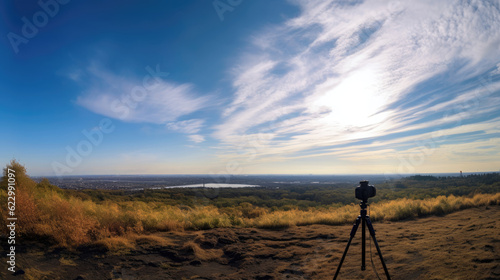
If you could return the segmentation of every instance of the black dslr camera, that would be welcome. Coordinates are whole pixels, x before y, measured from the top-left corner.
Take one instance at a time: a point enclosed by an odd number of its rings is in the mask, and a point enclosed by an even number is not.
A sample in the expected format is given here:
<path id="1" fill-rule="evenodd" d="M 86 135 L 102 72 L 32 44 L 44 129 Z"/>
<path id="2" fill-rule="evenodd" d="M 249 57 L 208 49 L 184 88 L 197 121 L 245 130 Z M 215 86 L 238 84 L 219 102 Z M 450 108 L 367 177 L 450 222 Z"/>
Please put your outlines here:
<path id="1" fill-rule="evenodd" d="M 376 190 L 374 186 L 372 185 L 368 185 L 369 181 L 361 181 L 360 184 L 360 186 L 355 189 L 355 197 L 360 200 L 361 200 L 366 203 L 368 199 L 368 198 L 373 197 L 376 195 Z"/>

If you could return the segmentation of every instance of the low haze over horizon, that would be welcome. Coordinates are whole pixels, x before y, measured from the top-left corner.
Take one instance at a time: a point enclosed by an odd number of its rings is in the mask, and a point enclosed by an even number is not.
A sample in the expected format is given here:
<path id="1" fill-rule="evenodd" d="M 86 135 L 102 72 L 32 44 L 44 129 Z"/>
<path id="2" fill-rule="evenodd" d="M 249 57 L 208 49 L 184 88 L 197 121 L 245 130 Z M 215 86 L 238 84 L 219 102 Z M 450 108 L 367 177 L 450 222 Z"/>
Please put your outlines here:
<path id="1" fill-rule="evenodd" d="M 500 168 L 500 4 L 496 1 L 318 1 L 295 0 L 283 1 L 244 0 L 186 1 L 96 1 L 43 0 L 2 3 L 1 83 L 0 124 L 2 130 L 0 158 L 5 166 L 13 158 L 25 165 L 30 175 L 45 176 L 100 174 L 387 174 L 498 172 Z"/>

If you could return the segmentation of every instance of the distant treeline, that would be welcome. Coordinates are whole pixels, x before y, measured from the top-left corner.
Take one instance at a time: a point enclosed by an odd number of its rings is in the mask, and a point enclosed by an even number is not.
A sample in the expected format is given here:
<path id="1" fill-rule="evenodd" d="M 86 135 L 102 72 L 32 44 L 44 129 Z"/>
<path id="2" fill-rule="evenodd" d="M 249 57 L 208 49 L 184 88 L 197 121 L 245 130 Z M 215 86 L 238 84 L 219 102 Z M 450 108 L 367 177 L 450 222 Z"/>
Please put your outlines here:
<path id="1" fill-rule="evenodd" d="M 312 207 L 339 206 L 358 202 L 353 195 L 356 185 L 343 183 L 330 185 L 320 184 L 275 184 L 271 187 L 251 188 L 230 188 L 214 189 L 204 188 L 150 189 L 138 191 L 114 190 L 87 190 L 77 191 L 67 190 L 70 194 L 86 199 L 90 199 L 96 202 L 103 201 L 113 201 L 117 202 L 130 201 L 159 202 L 171 205 L 185 205 L 191 207 L 199 205 L 212 205 L 220 208 L 236 206 L 246 202 L 255 206 L 283 210 L 294 208 L 305 209 Z M 500 173 L 490 173 L 489 174 L 473 175 L 458 177 L 412 176 L 405 178 L 389 181 L 376 185 L 377 195 L 368 201 L 375 202 L 402 198 L 419 199 L 433 198 L 442 195 L 453 195 L 457 196 L 472 195 L 479 193 L 488 193 L 492 194 L 500 192 Z"/>

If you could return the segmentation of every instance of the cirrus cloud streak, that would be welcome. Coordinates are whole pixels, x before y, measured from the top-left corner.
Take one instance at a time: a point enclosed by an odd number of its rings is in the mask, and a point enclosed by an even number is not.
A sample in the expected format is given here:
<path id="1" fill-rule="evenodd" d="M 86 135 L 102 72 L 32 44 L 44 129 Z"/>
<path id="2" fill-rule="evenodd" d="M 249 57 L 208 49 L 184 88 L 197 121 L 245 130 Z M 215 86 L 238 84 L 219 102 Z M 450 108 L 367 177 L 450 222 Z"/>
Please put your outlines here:
<path id="1" fill-rule="evenodd" d="M 432 131 L 453 131 L 458 127 L 466 128 L 468 133 L 482 134 L 481 142 L 498 137 L 498 131 L 485 130 L 484 126 L 498 125 L 499 121 L 497 109 L 500 105 L 500 78 L 497 70 L 500 59 L 500 4 L 490 1 L 376 1 L 354 2 L 322 1 L 295 1 L 301 8 L 300 15 L 255 36 L 252 50 L 244 54 L 233 70 L 234 99 L 223 112 L 222 122 L 215 126 L 213 136 L 221 142 L 219 157 L 229 159 L 247 159 L 267 161 L 312 157 L 329 153 L 335 158 L 343 153 L 340 148 L 350 152 L 351 157 L 384 154 L 379 152 L 389 149 L 402 154 L 404 149 L 423 139 L 432 139 Z M 457 132 L 436 146 L 462 147 L 472 140 L 465 134 Z M 378 145 L 382 141 L 396 145 Z M 470 144 L 471 151 L 477 146 Z"/>

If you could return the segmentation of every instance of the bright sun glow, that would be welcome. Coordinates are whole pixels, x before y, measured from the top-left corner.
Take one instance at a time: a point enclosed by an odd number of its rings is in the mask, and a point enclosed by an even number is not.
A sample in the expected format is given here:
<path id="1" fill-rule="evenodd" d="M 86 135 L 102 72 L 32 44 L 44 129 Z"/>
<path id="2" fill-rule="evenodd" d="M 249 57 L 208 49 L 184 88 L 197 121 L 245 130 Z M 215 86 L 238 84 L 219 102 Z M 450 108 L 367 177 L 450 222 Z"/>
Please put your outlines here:
<path id="1" fill-rule="evenodd" d="M 328 109 L 331 112 L 323 120 L 329 123 L 336 125 L 343 129 L 356 128 L 377 124 L 384 120 L 384 114 L 379 114 L 386 104 L 387 99 L 380 89 L 380 82 L 377 78 L 376 71 L 370 67 L 366 67 L 354 72 L 336 86 L 328 90 L 314 102 L 315 107 Z"/>

